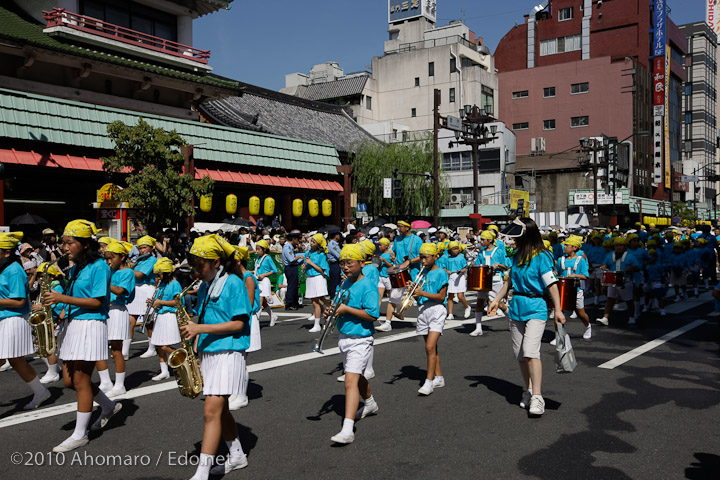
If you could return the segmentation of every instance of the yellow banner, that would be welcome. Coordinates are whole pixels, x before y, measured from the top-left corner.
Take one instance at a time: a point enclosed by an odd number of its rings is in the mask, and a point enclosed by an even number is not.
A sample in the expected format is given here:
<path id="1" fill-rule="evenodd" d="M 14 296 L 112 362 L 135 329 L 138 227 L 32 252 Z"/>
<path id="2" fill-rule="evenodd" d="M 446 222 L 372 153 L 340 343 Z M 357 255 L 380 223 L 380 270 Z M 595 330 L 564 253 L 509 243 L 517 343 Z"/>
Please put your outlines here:
<path id="1" fill-rule="evenodd" d="M 524 212 L 529 212 L 529 192 L 521 190 L 509 189 L 510 199 L 510 209 L 513 210 L 517 209 L 518 200 L 523 199 L 524 201 L 524 209 L 523 207 Z"/>

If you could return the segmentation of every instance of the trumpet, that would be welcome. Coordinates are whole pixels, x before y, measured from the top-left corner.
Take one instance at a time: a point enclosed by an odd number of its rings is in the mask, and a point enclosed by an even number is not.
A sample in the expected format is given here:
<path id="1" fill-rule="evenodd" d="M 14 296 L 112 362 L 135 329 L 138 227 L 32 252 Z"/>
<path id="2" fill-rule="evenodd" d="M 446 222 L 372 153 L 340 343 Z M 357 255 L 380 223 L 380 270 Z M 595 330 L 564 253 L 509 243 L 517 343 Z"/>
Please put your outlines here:
<path id="1" fill-rule="evenodd" d="M 425 266 L 422 266 L 411 288 L 407 293 L 403 299 L 398 310 L 394 311 L 393 314 L 396 317 L 402 320 L 404 319 L 403 312 L 408 308 L 414 304 L 414 300 L 413 296 L 415 292 L 418 288 L 422 288 L 426 282 Z"/>
<path id="2" fill-rule="evenodd" d="M 160 281 L 158 280 L 151 300 L 148 304 L 145 312 L 143 316 L 143 322 L 141 328 L 141 333 L 145 333 L 148 328 L 152 328 L 154 324 L 157 313 L 153 307 L 154 301 L 158 298 Z"/>
<path id="3" fill-rule="evenodd" d="M 311 350 L 324 355 L 322 348 L 325 340 L 330 333 L 334 330 L 337 320 L 335 313 L 338 307 L 347 300 L 347 297 L 349 293 L 349 287 L 343 289 L 339 288 L 334 297 L 332 303 L 328 309 L 330 313 L 327 318 L 320 336 L 316 343 L 311 349 Z"/>

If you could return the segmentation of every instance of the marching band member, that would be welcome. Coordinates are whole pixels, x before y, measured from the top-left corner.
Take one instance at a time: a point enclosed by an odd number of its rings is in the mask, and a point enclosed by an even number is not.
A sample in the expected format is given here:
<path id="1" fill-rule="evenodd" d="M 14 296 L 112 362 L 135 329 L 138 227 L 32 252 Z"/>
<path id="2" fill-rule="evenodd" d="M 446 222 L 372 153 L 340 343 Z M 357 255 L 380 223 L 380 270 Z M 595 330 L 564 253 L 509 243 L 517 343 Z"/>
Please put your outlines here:
<path id="1" fill-rule="evenodd" d="M 147 308 L 147 300 L 153 297 L 155 279 L 153 268 L 157 260 L 153 253 L 154 248 L 156 241 L 152 236 L 146 235 L 137 240 L 136 245 L 139 255 L 133 268 L 136 279 L 135 294 L 134 299 L 127 306 L 130 317 L 130 339 L 123 342 L 123 354 L 125 358 L 128 358 L 131 341 L 134 335 L 134 331 L 138 318 L 144 315 Z M 141 358 L 147 358 L 157 355 L 156 350 L 150 342 L 148 342 L 148 348 L 141 356 Z M 152 331 L 148 327 L 147 332 L 149 338 L 152 334 Z"/>
<path id="2" fill-rule="evenodd" d="M 582 245 L 582 238 L 575 235 L 570 235 L 563 243 L 565 254 L 557 260 L 557 269 L 561 277 L 570 278 L 576 278 L 580 280 L 586 280 L 589 274 L 588 263 L 584 257 L 576 255 Z M 590 339 L 592 334 L 589 318 L 584 308 L 584 293 L 582 287 L 578 284 L 577 291 L 576 306 L 575 310 L 585 326 L 585 330 L 583 334 L 583 339 Z M 556 344 L 551 342 L 552 346 Z"/>
<path id="3" fill-rule="evenodd" d="M 480 253 L 476 256 L 475 265 L 487 265 L 493 268 L 494 271 L 492 283 L 492 290 L 488 292 L 477 292 L 476 315 L 476 327 L 474 331 L 469 334 L 472 336 L 480 336 L 483 334 L 482 327 L 482 321 L 484 308 L 486 302 L 492 302 L 499 292 L 503 285 L 503 272 L 507 270 L 509 261 L 507 257 L 507 253 L 504 246 L 500 241 L 496 239 L 496 232 L 490 229 L 486 229 L 480 235 Z M 503 303 L 499 303 L 499 313 L 507 313 L 508 307 Z"/>
<path id="4" fill-rule="evenodd" d="M 300 250 L 300 233 L 292 230 L 287 236 L 288 239 L 283 247 L 282 258 L 284 268 L 284 272 L 287 279 L 287 286 L 285 306 L 285 310 L 298 310 L 300 307 L 298 296 L 299 279 L 298 268 L 304 258 L 304 251 Z"/>
<path id="5" fill-rule="evenodd" d="M 50 281 L 50 288 L 55 291 L 63 294 L 64 290 L 60 279 L 63 273 L 54 265 L 50 266 L 48 262 L 44 262 L 38 267 L 37 272 L 40 277 L 39 281 L 43 281 L 42 277 L 47 275 Z M 60 373 L 57 354 L 56 352 L 45 358 L 42 359 L 46 364 L 48 368 L 47 372 L 40 380 L 41 384 L 46 384 L 54 382 L 60 379 Z M 57 304 L 52 307 L 53 317 L 57 319 L 57 323 L 61 324 L 64 319 L 64 304 Z M 31 312 L 44 309 L 42 305 L 35 303 L 31 305 Z M 59 330 L 59 326 L 55 330 L 56 335 Z"/>
<path id="6" fill-rule="evenodd" d="M 368 277 L 373 282 L 378 284 L 380 280 L 378 267 L 372 262 L 376 248 L 374 243 L 370 239 L 365 239 L 359 244 L 365 258 L 365 264 L 362 270 L 363 276 Z"/>
<path id="7" fill-rule="evenodd" d="M 464 314 L 464 318 L 469 318 L 472 310 L 465 297 L 465 293 L 467 290 L 467 277 L 468 263 L 464 254 L 460 255 L 460 244 L 456 241 L 450 241 L 447 250 L 449 254 L 445 259 L 441 266 L 449 276 L 448 291 L 448 313 L 447 320 L 454 320 L 453 310 L 454 306 L 453 299 L 456 294 L 458 298 L 465 308 Z"/>
<path id="8" fill-rule="evenodd" d="M 641 311 L 641 296 L 643 292 L 642 286 L 644 281 L 644 277 L 642 269 L 650 260 L 647 250 L 643 247 L 637 234 L 633 233 L 628 236 L 628 247 L 627 251 L 636 258 L 638 264 L 639 270 L 633 273 L 633 281 L 634 285 L 633 298 L 635 308 L 634 315 L 634 319 L 636 320 L 640 317 Z"/>
<path id="9" fill-rule="evenodd" d="M 106 237 L 101 237 L 98 239 L 98 243 L 99 247 L 98 249 L 100 254 L 104 256 L 106 249 L 109 244 L 115 241 L 115 239 L 105 236 Z"/>
<path id="10" fill-rule="evenodd" d="M 173 278 L 173 263 L 168 257 L 162 257 L 156 261 L 153 269 L 158 287 L 158 292 L 154 301 L 151 297 L 147 301 L 155 311 L 156 318 L 153 332 L 150 342 L 157 351 L 160 363 L 160 373 L 152 378 L 153 381 L 160 381 L 170 378 L 169 369 L 167 363 L 167 358 L 174 350 L 171 346 L 177 344 L 181 341 L 176 314 L 175 296 L 182 292 L 182 287 L 177 279 Z"/>
<path id="11" fill-rule="evenodd" d="M 341 281 L 341 269 L 339 265 L 339 258 L 341 250 L 340 244 L 341 234 L 339 230 L 335 230 L 328 232 L 328 243 L 327 247 L 328 251 L 327 255 L 329 266 L 330 285 L 328 293 L 331 298 L 334 297 L 337 288 Z"/>
<path id="12" fill-rule="evenodd" d="M 65 295 L 54 291 L 46 292 L 43 297 L 43 304 L 49 306 L 60 303 L 65 304 L 67 322 L 60 345 L 60 358 L 63 362 L 63 375 L 65 386 L 77 391 L 77 419 L 73 434 L 60 444 L 53 448 L 53 452 L 67 452 L 88 444 L 87 430 L 92 412 L 93 400 L 101 406 L 101 414 L 90 429 L 97 430 L 104 428 L 110 418 L 122 408 L 122 404 L 111 400 L 90 380 L 97 361 L 107 359 L 108 332 L 106 323 L 108 315 L 111 275 L 109 266 L 99 253 L 97 242 L 91 237 L 98 231 L 93 223 L 85 220 L 75 220 L 68 223 L 64 231 L 62 240 L 64 249 L 74 264 L 70 271 Z"/>
<path id="13" fill-rule="evenodd" d="M 181 335 L 188 340 L 196 336 L 201 371 L 204 382 L 203 392 L 206 397 L 204 405 L 204 428 L 200 459 L 196 472 L 191 480 L 207 480 L 210 473 L 220 475 L 248 466 L 247 458 L 241 447 L 236 424 L 228 405 L 228 396 L 240 394 L 246 373 L 245 352 L 250 346 L 251 318 L 252 310 L 245 284 L 234 272 L 236 268 L 234 247 L 221 237 L 214 234 L 196 238 L 190 251 L 194 271 L 203 281 L 198 290 L 198 323 L 190 322 L 182 328 Z M 221 438 L 226 442 L 229 452 L 229 459 L 223 464 L 210 469 Z"/>
<path id="14" fill-rule="evenodd" d="M 127 266 L 127 257 L 132 248 L 132 244 L 120 241 L 112 241 L 106 247 L 104 255 L 112 273 L 110 288 L 110 305 L 107 323 L 108 329 L 108 338 L 115 365 L 116 375 L 115 383 L 111 384 L 107 360 L 101 360 L 97 362 L 97 368 L 101 381 L 100 388 L 110 398 L 126 393 L 124 381 L 126 376 L 125 362 L 122 350 L 123 343 L 130 338 L 130 322 L 127 304 L 133 300 L 135 292 L 135 278 L 134 271 Z"/>
<path id="15" fill-rule="evenodd" d="M 378 285 L 380 301 L 380 305 L 381 307 L 382 300 L 386 291 L 390 292 L 392 288 L 390 282 L 387 271 L 387 268 L 393 265 L 391 252 L 389 251 L 390 245 L 390 240 L 384 237 L 379 240 L 378 246 L 380 253 L 379 257 L 380 262 L 379 279 Z"/>
<path id="16" fill-rule="evenodd" d="M 604 325 L 609 325 L 609 316 L 615 304 L 618 300 L 627 302 L 628 306 L 628 312 L 632 311 L 630 303 L 633 298 L 633 278 L 630 273 L 640 272 L 640 267 L 635 257 L 626 251 L 628 242 L 626 238 L 617 236 L 612 242 L 616 251 L 607 254 L 605 261 L 601 268 L 605 270 L 623 273 L 624 286 L 617 284 L 613 286 L 608 286 L 606 303 L 603 317 L 595 320 Z M 630 316 L 629 325 L 634 325 L 636 321 L 634 316 Z"/>
<path id="17" fill-rule="evenodd" d="M 423 286 L 416 288 L 413 294 L 419 304 L 416 330 L 418 334 L 423 336 L 427 361 L 427 372 L 425 382 L 418 391 L 421 395 L 430 395 L 435 388 L 445 387 L 445 383 L 440 366 L 440 358 L 437 346 L 439 338 L 442 334 L 447 313 L 447 302 L 448 276 L 445 270 L 435 264 L 438 253 L 436 243 L 423 243 L 420 249 L 419 254 L 424 270 L 425 282 Z M 412 290 L 414 285 L 412 283 L 407 289 Z"/>
<path id="18" fill-rule="evenodd" d="M 583 250 L 587 257 L 590 269 L 589 268 L 590 277 L 589 281 L 591 290 L 594 294 L 592 304 L 595 305 L 598 303 L 602 288 L 601 283 L 603 270 L 600 268 L 604 261 L 606 254 L 606 252 L 602 245 L 603 241 L 603 235 L 597 232 L 592 232 L 590 235 L 590 240 L 592 244 L 584 248 Z"/>
<path id="19" fill-rule="evenodd" d="M 29 298 L 29 289 L 27 276 L 15 253 L 18 244 L 23 236 L 23 232 L 0 232 L 0 358 L 7 359 L 12 367 L 33 391 L 33 399 L 22 408 L 26 410 L 34 409 L 50 397 L 50 393 L 41 383 L 33 367 L 26 362 L 25 356 L 32 354 L 34 350 L 32 335 L 32 328 L 28 322 L 27 317 L 30 311 Z"/>
<path id="20" fill-rule="evenodd" d="M 324 237 L 321 233 L 315 233 L 310 240 L 310 249 L 305 253 L 303 267 L 306 274 L 306 287 L 305 298 L 312 300 L 313 312 L 307 320 L 314 322 L 314 326 L 308 332 L 315 333 L 321 331 L 320 322 L 322 315 L 322 308 L 328 292 L 327 287 L 327 281 L 329 273 L 329 265 L 327 259 L 327 244 Z"/>
<path id="21" fill-rule="evenodd" d="M 331 438 L 332 442 L 343 444 L 354 442 L 353 426 L 357 417 L 362 418 L 378 412 L 378 406 L 372 394 L 368 380 L 362 373 L 372 368 L 373 334 L 373 324 L 379 316 L 379 296 L 376 282 L 372 282 L 361 274 L 366 257 L 359 245 L 347 243 L 342 249 L 340 259 L 342 269 L 347 278 L 339 288 L 346 290 L 346 298 L 332 313 L 337 319 L 336 327 L 339 334 L 338 346 L 342 354 L 343 366 L 345 373 L 345 411 L 342 430 Z M 358 412 L 359 400 L 360 396 L 365 400 L 362 410 Z M 326 309 L 325 316 L 329 316 L 331 312 Z"/>
<path id="22" fill-rule="evenodd" d="M 394 262 L 401 268 L 410 267 L 411 278 L 414 280 L 420 268 L 420 261 L 419 252 L 422 241 L 418 236 L 411 233 L 410 223 L 402 220 L 397 222 L 400 234 L 395 239 L 393 249 L 393 253 L 395 257 Z M 401 303 L 405 292 L 405 288 L 393 288 L 391 291 L 387 309 L 386 322 L 376 328 L 379 331 L 387 332 L 392 330 L 391 323 L 395 306 Z"/>
<path id="23" fill-rule="evenodd" d="M 653 249 L 648 252 L 650 257 L 650 262 L 645 267 L 646 303 L 642 310 L 646 313 L 650 308 L 651 299 L 657 299 L 661 317 L 666 315 L 664 298 L 667 292 L 666 284 L 667 278 L 666 266 L 658 260 L 658 252 Z"/>
<path id="24" fill-rule="evenodd" d="M 515 219 L 502 233 L 514 239 L 517 252 L 513 255 L 509 277 L 496 297 L 490 304 L 488 314 L 493 315 L 497 310 L 500 302 L 508 293 L 509 289 L 513 288 L 513 295 L 509 305 L 509 316 L 514 355 L 519 364 L 524 386 L 520 407 L 529 409 L 530 415 L 539 416 L 544 413 L 545 402 L 542 396 L 542 366 L 540 354 L 540 346 L 548 316 L 548 307 L 543 295 L 546 289 L 550 294 L 555 308 L 555 320 L 565 324 L 565 318 L 561 310 L 552 252 L 546 249 L 536 223 L 532 219 L 526 217 Z"/>
<path id="25" fill-rule="evenodd" d="M 279 272 L 278 271 L 274 261 L 268 254 L 269 250 L 269 246 L 267 240 L 261 240 L 256 243 L 255 249 L 258 255 L 255 265 L 254 274 L 259 282 L 259 294 L 261 298 L 261 308 L 264 308 L 270 317 L 270 328 L 276 325 L 277 317 L 271 308 L 269 298 L 273 295 L 271 282 L 269 277 Z"/>
<path id="26" fill-rule="evenodd" d="M 672 253 L 666 257 L 666 262 L 670 270 L 670 283 L 674 288 L 676 293 L 675 302 L 681 301 L 681 295 L 687 298 L 686 288 L 687 280 L 687 273 L 689 266 L 688 256 L 684 253 L 682 245 L 679 242 L 672 245 Z"/>

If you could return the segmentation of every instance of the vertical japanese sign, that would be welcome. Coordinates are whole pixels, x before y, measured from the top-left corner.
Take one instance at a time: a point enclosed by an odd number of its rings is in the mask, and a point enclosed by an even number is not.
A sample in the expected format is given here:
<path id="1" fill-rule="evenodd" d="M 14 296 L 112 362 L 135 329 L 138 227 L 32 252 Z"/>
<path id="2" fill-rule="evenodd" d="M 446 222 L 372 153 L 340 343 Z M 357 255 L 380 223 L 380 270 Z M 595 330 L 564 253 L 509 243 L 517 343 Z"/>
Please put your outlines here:
<path id="1" fill-rule="evenodd" d="M 670 144 L 669 119 L 669 90 L 667 87 L 667 81 L 666 79 L 665 100 L 664 134 L 664 166 L 665 188 L 671 188 L 671 167 Z M 670 45 L 666 46 L 665 63 L 665 78 L 669 80 L 670 70 Z"/>
<path id="2" fill-rule="evenodd" d="M 663 147 L 670 135 L 666 134 L 667 106 L 667 86 L 668 64 L 666 64 L 666 0 L 656 0 L 649 3 L 654 7 L 653 24 L 652 28 L 653 34 L 652 38 L 653 76 L 653 114 L 654 118 L 653 127 L 653 185 L 658 186 L 664 183 L 669 186 L 670 169 L 669 162 L 664 166 Z"/>
<path id="3" fill-rule="evenodd" d="M 720 1 L 716 0 L 706 0 L 706 22 L 711 29 L 717 34 L 720 34 Z"/>

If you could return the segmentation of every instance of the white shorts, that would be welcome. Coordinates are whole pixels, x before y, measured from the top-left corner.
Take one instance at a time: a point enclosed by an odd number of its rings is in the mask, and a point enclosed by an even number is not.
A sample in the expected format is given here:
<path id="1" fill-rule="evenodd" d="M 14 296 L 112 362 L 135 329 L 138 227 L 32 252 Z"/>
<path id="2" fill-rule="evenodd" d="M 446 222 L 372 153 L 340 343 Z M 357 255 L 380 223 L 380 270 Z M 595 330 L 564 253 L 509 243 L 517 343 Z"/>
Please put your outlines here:
<path id="1" fill-rule="evenodd" d="M 446 317 L 447 317 L 447 309 L 444 304 L 430 303 L 426 303 L 419 306 L 416 332 L 420 335 L 426 335 L 430 332 L 438 332 L 442 334 Z"/>
<path id="2" fill-rule="evenodd" d="M 135 295 L 133 301 L 126 306 L 130 315 L 137 316 L 143 316 L 147 309 L 147 299 L 152 298 L 156 287 L 152 284 L 144 284 L 135 286 Z"/>
<path id="3" fill-rule="evenodd" d="M 59 358 L 64 361 L 80 360 L 87 361 L 92 361 L 107 360 L 108 356 L 108 334 L 106 321 L 102 320 L 82 320 L 74 319 L 69 321 L 66 327 L 61 334 Z"/>
<path id="4" fill-rule="evenodd" d="M 224 351 L 218 352 L 200 353 L 200 368 L 203 379 L 203 395 L 236 395 L 240 394 L 247 374 L 246 367 L 246 353 L 243 351 Z"/>
<path id="5" fill-rule="evenodd" d="M 392 289 L 391 283 L 390 282 L 389 277 L 380 277 L 379 280 L 378 284 L 378 288 L 384 288 L 386 292 L 387 290 L 389 293 Z"/>
<path id="6" fill-rule="evenodd" d="M 354 373 L 362 375 L 367 369 L 372 370 L 371 360 L 372 356 L 374 336 L 362 337 L 357 337 L 344 335 L 340 335 L 338 341 L 338 346 L 342 354 L 344 371 L 347 373 Z"/>
<path id="7" fill-rule="evenodd" d="M 619 288 L 614 286 L 608 286 L 607 295 L 607 299 L 619 299 L 622 301 L 631 301 L 633 298 L 633 282 L 627 282 L 623 288 Z"/>
<path id="8" fill-rule="evenodd" d="M 260 297 L 268 297 L 272 295 L 272 286 L 269 277 L 264 277 L 263 279 L 259 281 L 259 285 Z"/>
<path id="9" fill-rule="evenodd" d="M 125 305 L 111 304 L 109 310 L 109 314 L 107 322 L 108 334 L 108 340 L 123 340 L 130 339 L 130 318 L 129 313 Z"/>
<path id="10" fill-rule="evenodd" d="M 310 276 L 306 277 L 306 287 L 305 298 L 310 299 L 324 297 L 328 295 L 327 282 L 325 278 L 321 275 L 317 275 L 315 276 Z"/>
<path id="11" fill-rule="evenodd" d="M 511 320 L 510 323 L 511 336 L 513 348 L 513 352 L 515 359 L 519 361 L 525 358 L 540 358 L 540 347 L 542 338 L 547 322 L 539 319 L 532 319 L 527 321 L 521 321 Z"/>
<path id="12" fill-rule="evenodd" d="M 181 340 L 176 314 L 172 312 L 168 312 L 157 315 L 150 342 L 153 346 L 166 346 L 178 344 Z"/>
<path id="13" fill-rule="evenodd" d="M 467 275 L 455 272 L 449 275 L 448 289 L 446 293 L 465 293 L 467 290 Z"/>
<path id="14" fill-rule="evenodd" d="M 261 337 L 259 319 L 259 312 L 252 315 L 250 322 L 251 331 L 250 338 L 250 345 L 246 352 L 248 353 L 260 350 L 261 348 Z"/>
<path id="15" fill-rule="evenodd" d="M 401 288 L 392 288 L 390 292 L 389 302 L 395 305 L 400 305 L 406 293 L 406 287 Z"/>
<path id="16" fill-rule="evenodd" d="M 4 318 L 0 320 L 0 359 L 8 359 L 26 356 L 32 354 L 35 350 L 33 343 L 33 338 L 32 329 L 26 317 L 18 316 Z"/>

